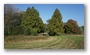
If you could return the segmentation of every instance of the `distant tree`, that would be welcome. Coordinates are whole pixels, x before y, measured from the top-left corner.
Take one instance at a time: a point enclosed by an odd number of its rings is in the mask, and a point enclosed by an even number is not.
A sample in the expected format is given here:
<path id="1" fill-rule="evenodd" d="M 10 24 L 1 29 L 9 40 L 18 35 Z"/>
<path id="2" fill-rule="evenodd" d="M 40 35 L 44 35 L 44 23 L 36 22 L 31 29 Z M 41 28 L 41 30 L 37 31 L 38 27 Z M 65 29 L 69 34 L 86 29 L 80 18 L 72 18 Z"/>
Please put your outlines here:
<path id="1" fill-rule="evenodd" d="M 79 27 L 76 21 L 71 19 L 69 19 L 65 25 L 64 27 L 65 31 L 64 32 L 68 34 L 78 34 L 79 28 Z"/>
<path id="2" fill-rule="evenodd" d="M 81 26 L 81 27 L 83 30 L 84 32 L 84 26 Z"/>
<path id="3" fill-rule="evenodd" d="M 56 9 L 51 19 L 47 20 L 48 24 L 48 28 L 49 32 L 48 31 L 49 35 L 58 35 L 62 33 L 63 33 L 64 29 L 63 28 L 62 16 L 59 10 L 57 9 Z"/>
<path id="4" fill-rule="evenodd" d="M 35 34 L 36 36 L 37 33 L 44 32 L 44 25 L 42 20 L 39 16 L 39 12 L 33 7 L 32 8 L 28 7 L 24 16 L 23 17 L 22 22 L 22 26 L 24 29 L 24 35 L 26 32 L 29 36 L 30 34 L 33 35 Z"/>
<path id="5" fill-rule="evenodd" d="M 80 26 L 82 27 L 79 27 L 79 34 L 84 34 L 84 26 Z"/>

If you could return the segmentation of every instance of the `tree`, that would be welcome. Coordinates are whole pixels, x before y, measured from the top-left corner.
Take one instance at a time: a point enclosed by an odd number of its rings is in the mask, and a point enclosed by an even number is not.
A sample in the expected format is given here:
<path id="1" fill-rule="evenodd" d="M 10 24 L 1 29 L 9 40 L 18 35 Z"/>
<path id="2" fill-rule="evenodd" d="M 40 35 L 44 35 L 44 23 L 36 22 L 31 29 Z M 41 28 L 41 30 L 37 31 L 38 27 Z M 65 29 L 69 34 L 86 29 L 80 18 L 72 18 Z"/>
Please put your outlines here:
<path id="1" fill-rule="evenodd" d="M 63 28 L 62 16 L 59 10 L 57 9 L 56 9 L 52 17 L 52 18 L 47 21 L 48 23 L 48 28 L 49 32 L 47 33 L 50 35 L 58 35 L 62 33 L 63 33 L 64 29 Z"/>
<path id="2" fill-rule="evenodd" d="M 39 12 L 33 7 L 32 8 L 28 7 L 24 16 L 23 17 L 22 22 L 22 26 L 24 29 L 24 34 L 27 32 L 28 35 L 31 35 L 29 34 L 34 35 L 33 33 L 35 33 L 36 36 L 36 33 L 44 32 L 44 26 L 43 22 L 39 16 Z M 26 30 L 28 31 L 25 31 Z"/>
<path id="3" fill-rule="evenodd" d="M 13 17 L 14 9 L 13 5 L 5 4 L 4 7 L 4 33 L 5 35 L 9 35 L 11 33 L 12 27 L 10 24 L 11 22 L 9 21 L 11 21 Z M 11 29 L 11 30 L 10 31 L 10 29 Z"/>
<path id="4" fill-rule="evenodd" d="M 21 21 L 23 14 L 23 13 L 18 10 L 17 11 L 17 7 L 16 9 L 13 5 L 7 4 L 5 4 L 4 7 L 4 34 L 7 35 L 16 35 L 21 33 L 22 32 Z M 18 13 L 18 11 L 19 11 L 19 12 Z"/>
<path id="5" fill-rule="evenodd" d="M 84 26 L 81 26 L 81 27 L 83 30 L 84 32 Z"/>
<path id="6" fill-rule="evenodd" d="M 79 29 L 79 34 L 84 34 L 84 26 L 80 26 Z"/>
<path id="7" fill-rule="evenodd" d="M 64 32 L 68 34 L 78 34 L 79 30 L 79 27 L 76 21 L 71 19 L 69 19 L 65 25 L 64 27 L 65 31 Z"/>
<path id="8" fill-rule="evenodd" d="M 11 21 L 13 16 L 14 10 L 14 9 L 13 5 L 7 4 L 5 4 L 4 7 L 4 26 L 6 26 L 10 23 L 8 22 Z"/>

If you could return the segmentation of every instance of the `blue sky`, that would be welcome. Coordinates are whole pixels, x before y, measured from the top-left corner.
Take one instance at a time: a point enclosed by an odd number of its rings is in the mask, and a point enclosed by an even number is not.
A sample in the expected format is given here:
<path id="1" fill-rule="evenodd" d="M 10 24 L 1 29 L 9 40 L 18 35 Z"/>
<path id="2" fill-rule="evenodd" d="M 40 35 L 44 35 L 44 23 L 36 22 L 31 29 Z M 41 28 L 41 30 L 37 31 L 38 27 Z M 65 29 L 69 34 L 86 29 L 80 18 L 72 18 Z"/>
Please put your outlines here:
<path id="1" fill-rule="evenodd" d="M 40 16 L 45 24 L 47 20 L 50 19 L 51 19 L 52 16 L 56 8 L 58 8 L 60 12 L 61 13 L 63 18 L 62 19 L 63 22 L 66 22 L 70 19 L 76 20 L 79 26 L 85 25 L 84 24 L 84 4 L 14 4 L 14 6 L 24 11 L 26 11 L 26 10 L 29 6 L 31 8 L 33 5 L 35 8 L 36 9 L 39 11 Z"/>

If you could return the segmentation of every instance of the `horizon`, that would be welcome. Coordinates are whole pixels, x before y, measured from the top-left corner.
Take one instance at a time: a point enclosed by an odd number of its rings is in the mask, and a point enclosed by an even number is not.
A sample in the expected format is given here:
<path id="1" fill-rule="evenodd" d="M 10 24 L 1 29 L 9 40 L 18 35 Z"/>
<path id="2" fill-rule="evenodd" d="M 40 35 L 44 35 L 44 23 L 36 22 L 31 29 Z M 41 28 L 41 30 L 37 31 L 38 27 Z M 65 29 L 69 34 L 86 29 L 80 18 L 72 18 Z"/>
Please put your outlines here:
<path id="1" fill-rule="evenodd" d="M 84 4 L 13 4 L 15 7 L 20 9 L 21 10 L 26 11 L 26 10 L 29 6 L 30 8 L 34 6 L 34 8 L 38 11 L 41 18 L 43 22 L 44 23 L 48 23 L 46 21 L 49 19 L 51 19 L 54 12 L 56 8 L 59 10 L 62 15 L 62 19 L 63 23 L 67 22 L 69 19 L 73 19 L 73 20 L 77 21 L 79 27 L 80 26 L 84 26 Z M 82 21 L 81 22 L 81 20 L 82 20 Z"/>

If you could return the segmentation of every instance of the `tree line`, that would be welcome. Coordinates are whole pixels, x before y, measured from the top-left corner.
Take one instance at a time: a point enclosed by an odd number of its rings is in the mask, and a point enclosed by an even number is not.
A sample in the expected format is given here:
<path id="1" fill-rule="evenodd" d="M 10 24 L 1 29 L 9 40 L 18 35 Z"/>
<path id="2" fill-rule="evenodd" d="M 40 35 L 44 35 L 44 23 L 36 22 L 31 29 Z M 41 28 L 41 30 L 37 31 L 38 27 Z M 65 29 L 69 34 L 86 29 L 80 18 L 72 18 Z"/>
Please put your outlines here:
<path id="1" fill-rule="evenodd" d="M 58 9 L 56 8 L 53 14 L 51 19 L 47 20 L 47 24 L 44 24 L 41 17 L 40 18 L 39 12 L 40 11 L 38 11 L 33 7 L 30 8 L 29 6 L 26 10 L 27 11 L 21 11 L 16 8 L 12 5 L 9 5 L 5 4 L 4 7 L 4 35 L 22 35 L 20 34 L 27 35 L 39 35 L 37 34 L 46 32 L 50 35 L 54 36 L 55 35 L 59 35 L 64 33 L 69 34 L 84 34 L 84 26 L 79 27 L 77 23 L 78 22 L 72 19 L 70 19 L 65 23 L 63 23 L 62 19 L 62 15 Z"/>

